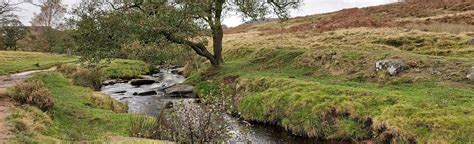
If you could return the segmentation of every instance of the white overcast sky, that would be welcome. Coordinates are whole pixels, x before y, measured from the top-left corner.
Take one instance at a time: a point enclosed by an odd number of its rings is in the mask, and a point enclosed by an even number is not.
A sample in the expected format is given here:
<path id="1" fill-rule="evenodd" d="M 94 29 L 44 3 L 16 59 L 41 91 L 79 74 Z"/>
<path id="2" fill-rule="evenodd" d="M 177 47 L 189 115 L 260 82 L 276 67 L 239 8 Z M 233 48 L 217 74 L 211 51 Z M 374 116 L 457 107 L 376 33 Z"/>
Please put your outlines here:
<path id="1" fill-rule="evenodd" d="M 347 8 L 360 7 L 365 7 L 385 4 L 392 3 L 398 0 L 303 0 L 303 4 L 298 10 L 294 10 L 290 13 L 292 17 L 297 16 L 313 15 L 314 14 L 331 12 Z M 30 25 L 30 21 L 35 13 L 39 13 L 40 8 L 28 3 L 24 3 L 17 6 L 22 9 L 16 13 L 20 16 L 21 21 L 26 25 Z M 226 16 L 223 23 L 228 26 L 233 27 L 238 25 L 242 23 L 241 19 L 237 16 Z M 63 0 L 63 3 L 70 9 L 76 3 L 80 2 L 80 0 Z M 31 0 L 35 3 L 38 3 L 43 0 Z M 8 0 L 13 1 L 15 0 Z"/>

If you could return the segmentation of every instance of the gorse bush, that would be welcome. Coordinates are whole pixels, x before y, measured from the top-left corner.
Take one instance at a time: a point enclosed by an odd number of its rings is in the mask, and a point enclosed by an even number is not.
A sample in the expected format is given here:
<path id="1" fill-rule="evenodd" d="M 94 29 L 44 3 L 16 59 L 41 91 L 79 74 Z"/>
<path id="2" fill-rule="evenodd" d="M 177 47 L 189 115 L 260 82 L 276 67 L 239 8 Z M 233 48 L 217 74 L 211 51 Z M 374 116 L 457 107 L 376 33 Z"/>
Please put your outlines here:
<path id="1" fill-rule="evenodd" d="M 71 77 L 73 81 L 74 84 L 80 86 L 89 87 L 95 90 L 100 90 L 100 89 L 102 85 L 102 81 L 104 80 L 103 75 L 99 68 L 94 67 L 91 67 L 87 68 L 81 68 L 79 69 L 71 75 Z"/>
<path id="2" fill-rule="evenodd" d="M 31 80 L 33 81 L 29 81 L 18 84 L 9 90 L 8 95 L 9 96 L 17 102 L 21 104 L 29 104 L 37 107 L 43 110 L 44 111 L 48 110 L 54 106 L 54 100 L 48 89 L 46 88 L 42 82 Z"/>

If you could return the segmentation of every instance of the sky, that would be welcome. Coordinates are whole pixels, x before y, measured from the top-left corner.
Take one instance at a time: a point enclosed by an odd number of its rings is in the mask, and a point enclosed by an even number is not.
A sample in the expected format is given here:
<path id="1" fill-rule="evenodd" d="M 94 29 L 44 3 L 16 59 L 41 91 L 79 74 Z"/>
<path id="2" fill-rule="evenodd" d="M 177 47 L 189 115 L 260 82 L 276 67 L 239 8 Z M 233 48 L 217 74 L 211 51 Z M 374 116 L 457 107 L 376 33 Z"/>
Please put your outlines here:
<path id="1" fill-rule="evenodd" d="M 398 1 L 396 0 L 303 0 L 303 5 L 299 9 L 291 11 L 291 17 L 311 15 L 336 11 L 347 8 L 361 7 L 365 7 L 386 4 Z M 17 13 L 21 20 L 24 25 L 30 25 L 30 22 L 35 13 L 39 13 L 41 8 L 28 3 L 24 3 L 17 6 L 21 9 Z M 239 25 L 243 23 L 241 18 L 236 15 L 230 15 L 225 17 L 223 23 L 230 27 L 234 27 Z M 77 3 L 81 0 L 63 0 L 63 2 L 69 9 Z M 30 0 L 38 4 L 43 0 Z M 29 1 L 27 0 L 16 0 L 19 1 Z M 8 1 L 14 1 L 10 0 Z"/>

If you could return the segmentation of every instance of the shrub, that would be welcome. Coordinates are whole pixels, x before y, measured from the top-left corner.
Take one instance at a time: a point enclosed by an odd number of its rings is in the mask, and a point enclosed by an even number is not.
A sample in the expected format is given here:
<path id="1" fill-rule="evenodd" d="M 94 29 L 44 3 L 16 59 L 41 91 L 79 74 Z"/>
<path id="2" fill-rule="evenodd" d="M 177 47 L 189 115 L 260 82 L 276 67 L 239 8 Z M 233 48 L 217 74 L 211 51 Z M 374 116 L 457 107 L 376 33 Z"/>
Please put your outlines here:
<path id="1" fill-rule="evenodd" d="M 93 94 L 87 97 L 94 105 L 103 109 L 111 110 L 118 113 L 126 113 L 128 109 L 128 106 L 125 104 L 116 100 L 109 96 L 104 95 L 99 93 L 93 93 Z"/>
<path id="2" fill-rule="evenodd" d="M 199 105 L 195 104 L 191 101 L 182 101 L 180 102 L 176 102 L 170 111 L 165 111 L 163 107 L 162 110 L 156 119 L 138 118 L 132 118 L 131 121 L 132 125 L 130 131 L 130 136 L 155 139 L 195 143 L 218 142 L 223 141 L 228 138 L 228 129 L 229 125 L 222 114 L 222 109 L 220 106 L 211 104 L 207 105 Z"/>
<path id="3" fill-rule="evenodd" d="M 60 71 L 62 73 L 68 75 L 66 76 L 70 76 L 77 71 L 79 71 L 77 70 L 81 68 L 78 65 L 74 64 L 63 64 L 58 66 L 58 71 Z"/>
<path id="4" fill-rule="evenodd" d="M 29 104 L 37 107 L 45 111 L 53 107 L 54 105 L 54 100 L 48 89 L 46 88 L 42 82 L 32 80 L 34 81 L 29 81 L 18 84 L 11 89 L 9 90 L 8 94 L 12 99 L 21 104 Z"/>
<path id="5" fill-rule="evenodd" d="M 146 117 L 142 116 L 137 116 L 139 117 L 132 117 L 131 120 L 131 125 L 129 131 L 129 135 L 133 137 L 148 138 L 152 137 L 156 127 L 157 129 L 157 122 L 155 118 Z"/>
<path id="6" fill-rule="evenodd" d="M 103 75 L 99 68 L 80 68 L 75 72 L 71 75 L 71 79 L 72 78 L 74 84 L 76 85 L 93 88 L 95 90 L 100 90 L 100 89 L 102 85 L 102 81 L 104 80 Z"/>

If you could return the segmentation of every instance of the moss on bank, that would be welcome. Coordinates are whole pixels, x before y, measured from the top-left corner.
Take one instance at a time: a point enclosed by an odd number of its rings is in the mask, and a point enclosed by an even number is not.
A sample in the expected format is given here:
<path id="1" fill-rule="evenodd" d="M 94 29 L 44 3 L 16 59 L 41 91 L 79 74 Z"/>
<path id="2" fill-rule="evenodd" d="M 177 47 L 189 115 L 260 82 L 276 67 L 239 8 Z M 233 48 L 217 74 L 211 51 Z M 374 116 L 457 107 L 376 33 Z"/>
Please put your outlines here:
<path id="1" fill-rule="evenodd" d="M 110 78 L 133 78 L 149 73 L 149 69 L 148 64 L 142 61 L 134 60 L 118 59 L 114 59 L 108 63 L 100 64 L 103 66 L 103 70 L 105 77 Z"/>
<path id="2" fill-rule="evenodd" d="M 188 82 L 195 83 L 202 96 L 213 95 L 225 103 L 233 103 L 233 112 L 248 120 L 276 124 L 303 135 L 328 139 L 362 140 L 371 139 L 380 141 L 407 142 L 468 143 L 474 141 L 474 114 L 474 85 L 465 78 L 468 68 L 474 65 L 472 47 L 465 44 L 467 38 L 463 36 L 421 32 L 416 31 L 404 32 L 394 29 L 356 30 L 341 30 L 325 33 L 291 33 L 284 36 L 266 35 L 251 33 L 228 35 L 225 41 L 227 48 L 225 52 L 226 64 L 218 68 L 201 69 L 192 74 Z M 381 72 L 375 72 L 374 66 L 376 61 L 389 58 L 403 59 L 411 68 L 398 76 L 390 76 Z M 400 49 L 386 40 L 400 39 L 402 44 Z M 405 35 L 420 36 L 424 41 L 405 39 Z M 276 38 L 283 39 L 288 38 L 292 40 L 276 41 Z M 394 32 L 400 32 L 404 36 L 399 36 Z M 436 53 L 443 51 L 447 53 Z M 414 47 L 414 49 L 404 49 Z"/>

